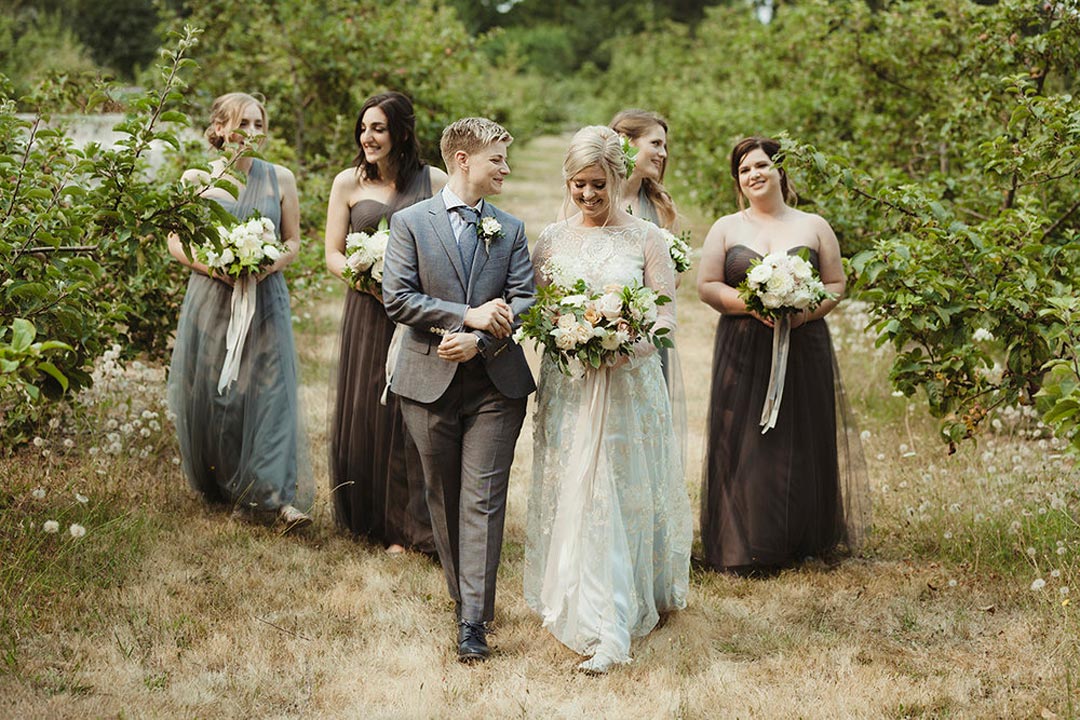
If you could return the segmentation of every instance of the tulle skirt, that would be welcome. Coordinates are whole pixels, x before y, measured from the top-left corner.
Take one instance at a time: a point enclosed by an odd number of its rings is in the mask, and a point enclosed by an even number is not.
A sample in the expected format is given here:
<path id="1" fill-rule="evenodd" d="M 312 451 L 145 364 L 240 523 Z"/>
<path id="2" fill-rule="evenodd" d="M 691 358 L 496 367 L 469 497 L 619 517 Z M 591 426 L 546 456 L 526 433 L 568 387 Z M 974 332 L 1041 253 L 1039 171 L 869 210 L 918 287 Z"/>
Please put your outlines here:
<path id="1" fill-rule="evenodd" d="M 311 474 L 305 461 L 305 446 L 298 405 L 298 370 L 291 321 L 290 302 L 285 280 L 278 272 L 258 282 L 256 308 L 242 353 L 238 379 L 220 395 L 216 389 L 226 353 L 226 334 L 230 318 L 232 287 L 199 273 L 192 273 L 181 311 L 168 381 L 168 400 L 176 427 L 184 472 L 192 487 L 208 500 L 254 510 L 275 510 L 288 503 L 309 511 L 313 501 Z"/>
<path id="2" fill-rule="evenodd" d="M 792 330 L 786 381 L 776 426 L 762 435 L 759 421 L 770 375 L 773 331 L 751 317 L 722 317 L 716 331 L 701 509 L 701 531 L 705 563 L 719 569 L 778 567 L 860 545 L 868 518 L 868 489 L 860 442 L 839 378 L 828 328 L 824 321 L 812 322 Z"/>
<path id="3" fill-rule="evenodd" d="M 398 544 L 429 552 L 434 552 L 434 539 L 425 497 L 423 471 L 418 453 L 405 428 L 396 395 L 387 394 L 386 406 L 380 403 L 386 384 L 386 358 L 395 325 L 387 316 L 382 304 L 370 294 L 348 290 L 343 311 L 339 364 L 331 396 L 330 451 L 331 491 L 335 519 L 340 527 L 386 545 Z"/>
<path id="4" fill-rule="evenodd" d="M 634 365 L 591 372 L 583 379 L 566 378 L 547 358 L 543 359 L 534 430 L 534 473 L 529 498 L 524 589 L 526 601 L 541 616 L 545 627 L 567 646 L 585 655 L 600 653 L 619 663 L 629 660 L 630 638 L 648 633 L 655 626 L 660 613 L 686 607 L 692 522 L 678 443 L 659 357 L 655 354 Z"/>

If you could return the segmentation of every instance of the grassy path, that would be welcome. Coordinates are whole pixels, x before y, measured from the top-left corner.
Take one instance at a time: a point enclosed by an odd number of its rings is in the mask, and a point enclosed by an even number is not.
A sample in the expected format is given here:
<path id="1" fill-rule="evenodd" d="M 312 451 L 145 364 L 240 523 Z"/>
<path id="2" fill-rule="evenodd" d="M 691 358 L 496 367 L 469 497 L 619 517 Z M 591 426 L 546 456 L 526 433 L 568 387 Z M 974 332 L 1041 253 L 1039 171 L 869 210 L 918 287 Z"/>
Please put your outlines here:
<path id="1" fill-rule="evenodd" d="M 189 493 L 167 447 L 153 459 L 114 461 L 96 483 L 124 496 L 140 519 L 138 565 L 110 581 L 107 572 L 78 595 L 51 594 L 15 643 L 15 654 L 0 678 L 0 716 L 24 718 L 103 717 L 409 718 L 420 717 L 622 718 L 807 717 L 1064 717 L 1077 712 L 1080 700 L 1067 697 L 1066 672 L 1077 678 L 1076 620 L 1058 590 L 1077 580 L 1076 475 L 1072 463 L 1010 428 L 949 458 L 940 451 L 931 422 L 905 399 L 889 396 L 885 356 L 854 329 L 864 320 L 852 309 L 833 322 L 848 387 L 865 428 L 875 500 L 875 536 L 863 555 L 831 570 L 812 565 L 756 581 L 694 571 L 689 607 L 633 647 L 634 663 L 604 678 L 587 678 L 571 672 L 578 658 L 543 631 L 521 597 L 526 492 L 532 460 L 530 420 L 523 431 L 513 469 L 493 660 L 468 668 L 455 662 L 451 605 L 438 567 L 419 555 L 392 556 L 334 533 L 326 499 L 326 382 L 335 356 L 341 293 L 328 283 L 324 300 L 297 310 L 311 460 L 319 488 L 316 525 L 301 536 L 281 536 L 276 528 L 242 523 L 208 510 Z M 679 290 L 679 337 L 690 428 L 688 488 L 695 506 L 715 315 L 696 300 L 692 275 Z M 499 205 L 525 219 L 532 238 L 556 215 L 562 199 L 559 172 L 567 138 L 542 138 L 512 151 L 513 172 Z M 88 465 L 50 465 L 43 482 L 30 454 L 0 466 L 29 484 L 67 487 Z M 688 222 L 699 244 L 708 223 L 690 215 Z M 1065 498 L 1065 508 L 1039 512 L 1053 493 Z M 1038 596 L 1027 587 L 1037 575 L 1051 584 Z"/>

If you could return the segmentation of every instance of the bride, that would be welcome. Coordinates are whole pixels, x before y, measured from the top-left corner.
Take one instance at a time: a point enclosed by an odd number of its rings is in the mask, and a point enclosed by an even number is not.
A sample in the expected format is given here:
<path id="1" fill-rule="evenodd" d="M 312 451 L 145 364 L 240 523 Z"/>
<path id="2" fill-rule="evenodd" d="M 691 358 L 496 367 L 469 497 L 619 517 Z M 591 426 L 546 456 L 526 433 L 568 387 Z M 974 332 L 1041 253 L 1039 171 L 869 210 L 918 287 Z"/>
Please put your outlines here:
<path id="1" fill-rule="evenodd" d="M 543 625 L 561 642 L 588 658 L 577 667 L 588 673 L 605 673 L 613 664 L 630 662 L 630 638 L 645 635 L 656 626 L 660 614 L 686 607 L 692 527 L 689 503 L 659 355 L 651 344 L 644 341 L 631 357 L 586 373 L 583 378 L 567 377 L 546 356 L 541 365 L 537 415 L 534 421 L 534 473 L 529 497 L 524 591 L 527 602 L 542 617 Z M 639 283 L 674 299 L 675 277 L 667 247 L 657 227 L 620 210 L 627 163 L 618 134 L 606 127 L 590 125 L 573 137 L 562 169 L 568 193 L 579 213 L 545 228 L 532 255 L 538 286 L 553 283 L 553 274 L 568 284 L 581 277 L 595 291 L 609 284 Z M 673 302 L 661 306 L 657 326 L 675 329 L 675 311 Z"/>

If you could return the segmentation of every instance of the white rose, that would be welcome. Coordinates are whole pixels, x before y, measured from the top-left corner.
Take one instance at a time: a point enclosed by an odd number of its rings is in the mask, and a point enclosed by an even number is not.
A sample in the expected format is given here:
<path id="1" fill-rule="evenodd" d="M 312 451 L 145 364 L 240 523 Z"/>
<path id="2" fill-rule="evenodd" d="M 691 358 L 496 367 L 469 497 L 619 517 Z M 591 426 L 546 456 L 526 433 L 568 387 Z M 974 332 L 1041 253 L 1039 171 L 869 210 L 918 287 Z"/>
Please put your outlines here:
<path id="1" fill-rule="evenodd" d="M 588 300 L 587 296 L 580 294 L 576 294 L 574 295 L 568 295 L 562 299 L 561 304 L 576 307 L 584 307 Z"/>
<path id="2" fill-rule="evenodd" d="M 617 350 L 621 344 L 618 331 L 604 331 L 604 334 L 601 339 L 601 344 L 604 349 L 610 351 Z"/>
<path id="3" fill-rule="evenodd" d="M 772 266 L 762 263 L 753 267 L 747 274 L 747 279 L 750 284 L 756 286 L 761 286 L 768 282 L 773 272 Z"/>
<path id="4" fill-rule="evenodd" d="M 620 295 L 613 292 L 609 292 L 600 297 L 596 303 L 596 308 L 607 320 L 618 320 L 622 315 L 622 299 Z"/>
<path id="5" fill-rule="evenodd" d="M 264 255 L 272 261 L 278 260 L 281 256 L 281 251 L 274 245 L 268 244 L 263 246 L 263 251 Z"/>
<path id="6" fill-rule="evenodd" d="M 578 323 L 576 317 L 570 313 L 560 315 L 556 323 L 558 328 L 564 331 L 570 331 L 577 326 Z"/>
<path id="7" fill-rule="evenodd" d="M 560 329 L 554 329 L 551 334 L 555 339 L 555 344 L 560 350 L 567 351 L 572 350 L 576 345 L 574 336 L 571 331 Z"/>
<path id="8" fill-rule="evenodd" d="M 381 283 L 383 276 L 384 264 L 384 260 L 381 258 L 373 263 L 371 269 L 371 275 L 373 280 Z"/>
<path id="9" fill-rule="evenodd" d="M 791 297 L 791 306 L 800 310 L 806 309 L 810 304 L 813 298 L 813 293 L 805 288 L 797 288 Z"/>
<path id="10" fill-rule="evenodd" d="M 808 261 L 798 256 L 792 256 L 790 262 L 791 274 L 798 280 L 806 281 L 813 277 L 813 267 Z"/>
<path id="11" fill-rule="evenodd" d="M 766 292 L 783 298 L 791 293 L 794 289 L 794 282 L 793 278 L 785 273 L 774 273 L 766 283 L 764 287 Z"/>
<path id="12" fill-rule="evenodd" d="M 586 344 L 593 335 L 593 326 L 587 322 L 579 323 L 572 331 L 571 331 L 577 344 Z"/>
<path id="13" fill-rule="evenodd" d="M 784 298 L 774 293 L 766 292 L 760 296 L 763 304 L 766 308 L 775 309 L 782 307 L 784 303 Z"/>

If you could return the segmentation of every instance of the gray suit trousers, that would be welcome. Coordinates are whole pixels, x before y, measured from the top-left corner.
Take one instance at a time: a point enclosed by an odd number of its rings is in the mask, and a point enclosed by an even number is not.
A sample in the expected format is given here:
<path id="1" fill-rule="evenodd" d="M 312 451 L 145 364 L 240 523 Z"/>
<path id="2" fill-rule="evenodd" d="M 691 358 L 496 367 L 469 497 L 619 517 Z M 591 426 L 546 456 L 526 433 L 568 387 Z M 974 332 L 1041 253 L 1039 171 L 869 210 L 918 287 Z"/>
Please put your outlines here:
<path id="1" fill-rule="evenodd" d="M 479 358 L 459 366 L 447 390 L 433 403 L 421 403 L 401 396 L 400 405 L 406 426 L 420 453 L 424 471 L 427 500 L 438 553 L 451 597 L 456 601 L 462 621 L 489 622 L 494 616 L 496 577 L 502 546 L 508 480 L 516 443 L 526 412 L 527 398 L 509 398 L 496 390 Z"/>

